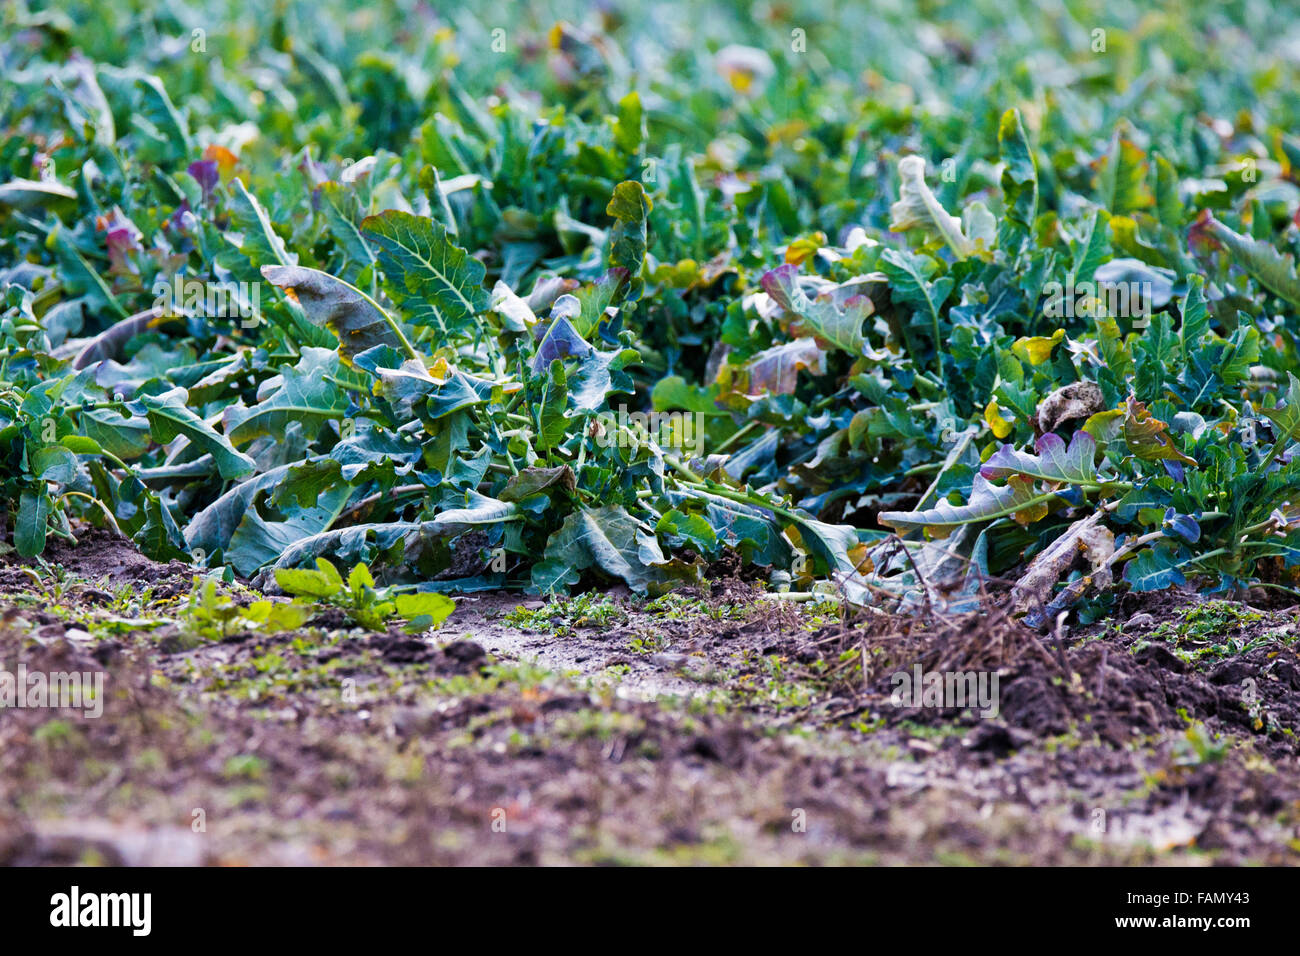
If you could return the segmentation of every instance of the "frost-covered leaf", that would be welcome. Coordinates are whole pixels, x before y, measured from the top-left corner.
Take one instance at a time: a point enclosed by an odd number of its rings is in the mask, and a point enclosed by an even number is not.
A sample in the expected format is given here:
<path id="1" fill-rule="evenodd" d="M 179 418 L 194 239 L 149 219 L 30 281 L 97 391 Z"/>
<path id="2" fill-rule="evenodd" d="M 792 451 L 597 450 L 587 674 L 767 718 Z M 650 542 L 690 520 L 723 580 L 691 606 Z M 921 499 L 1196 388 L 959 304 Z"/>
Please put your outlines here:
<path id="1" fill-rule="evenodd" d="M 367 295 L 343 280 L 316 269 L 296 266 L 265 266 L 261 271 L 269 282 L 284 289 L 302 308 L 309 320 L 316 325 L 327 327 L 338 339 L 339 354 L 349 363 L 359 354 L 380 345 L 398 346 L 404 345 L 409 355 L 413 352 L 396 320 Z"/>
<path id="2" fill-rule="evenodd" d="M 925 182 L 925 160 L 918 156 L 906 156 L 899 161 L 898 172 L 900 183 L 900 197 L 890 208 L 891 220 L 889 227 L 891 231 L 900 232 L 917 229 L 932 238 L 940 240 L 959 258 L 965 258 L 975 251 L 975 243 L 963 233 L 961 220 L 946 211 Z"/>
<path id="3" fill-rule="evenodd" d="M 878 514 L 878 521 L 901 532 L 923 529 L 933 534 L 943 536 L 959 526 L 1027 512 L 1050 496 L 1035 492 L 1033 482 L 1013 477 L 1004 485 L 995 485 L 980 475 L 976 475 L 966 503 L 955 505 L 944 499 L 931 508 L 910 512 L 889 511 Z"/>
<path id="4" fill-rule="evenodd" d="M 873 301 L 865 295 L 854 296 L 838 306 L 828 295 L 810 299 L 799 286 L 797 265 L 784 265 L 765 274 L 762 280 L 762 287 L 775 302 L 799 320 L 793 331 L 810 333 L 829 345 L 843 350 L 855 356 L 866 355 L 883 360 L 887 355 L 870 348 L 863 327 L 865 321 L 874 311 Z"/>
<path id="5" fill-rule="evenodd" d="M 1095 462 L 1096 444 L 1091 435 L 1081 430 L 1074 433 L 1068 446 L 1063 439 L 1053 433 L 1044 434 L 1035 443 L 1035 454 L 1016 450 L 1012 445 L 1004 445 L 984 462 L 979 472 L 985 479 L 1002 479 L 1015 475 L 1057 483 L 1079 484 L 1098 481 Z"/>

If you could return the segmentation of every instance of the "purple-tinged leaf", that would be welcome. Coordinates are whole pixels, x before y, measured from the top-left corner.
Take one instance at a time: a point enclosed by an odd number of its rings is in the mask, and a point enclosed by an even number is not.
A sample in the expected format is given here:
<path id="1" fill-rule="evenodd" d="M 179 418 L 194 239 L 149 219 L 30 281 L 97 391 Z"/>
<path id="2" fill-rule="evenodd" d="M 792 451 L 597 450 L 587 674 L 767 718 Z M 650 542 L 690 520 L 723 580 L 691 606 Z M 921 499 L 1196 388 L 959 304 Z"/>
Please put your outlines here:
<path id="1" fill-rule="evenodd" d="M 1047 481 L 1074 484 L 1095 482 L 1097 478 L 1095 459 L 1096 446 L 1091 434 L 1077 430 L 1067 447 L 1063 439 L 1053 433 L 1043 434 L 1035 443 L 1036 455 L 1018 450 L 1006 443 L 983 464 L 981 473 L 985 479 L 1004 479 L 1016 474 Z"/>

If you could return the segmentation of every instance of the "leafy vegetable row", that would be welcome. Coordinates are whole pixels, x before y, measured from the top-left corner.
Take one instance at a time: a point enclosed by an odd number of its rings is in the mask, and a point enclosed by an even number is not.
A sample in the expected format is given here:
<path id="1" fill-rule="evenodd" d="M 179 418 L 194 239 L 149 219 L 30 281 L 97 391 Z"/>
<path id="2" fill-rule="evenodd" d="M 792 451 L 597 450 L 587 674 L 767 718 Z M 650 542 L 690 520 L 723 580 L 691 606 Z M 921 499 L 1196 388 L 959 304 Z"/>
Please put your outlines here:
<path id="1" fill-rule="evenodd" d="M 1294 269 L 1297 142 L 1278 130 L 1266 146 L 1254 117 L 1172 124 L 1153 135 L 1120 118 L 1105 132 L 1071 128 L 1071 105 L 998 85 L 1012 108 L 977 121 L 953 155 L 952 124 L 863 97 L 849 108 L 809 79 L 803 54 L 734 46 L 682 60 L 712 77 L 651 82 L 626 65 L 615 40 L 620 26 L 550 28 L 545 66 L 520 53 L 543 96 L 485 88 L 481 68 L 456 61 L 453 34 L 438 33 L 423 97 L 403 69 L 420 56 L 359 54 L 343 72 L 312 46 L 274 39 L 260 52 L 259 93 L 170 62 L 149 71 L 94 62 L 63 47 L 51 20 L 32 16 L 0 52 L 13 77 L 0 126 L 0 489 L 18 552 L 35 556 L 78 517 L 119 529 L 152 555 L 272 580 L 274 570 L 364 564 L 404 592 L 518 586 L 563 593 L 591 575 L 649 593 L 700 580 L 727 551 L 799 589 L 828 578 L 852 601 L 961 606 L 992 580 L 1014 575 L 1013 601 L 1038 623 L 1084 600 L 1085 615 L 1103 611 L 1116 580 L 1143 591 L 1195 579 L 1214 589 L 1295 586 L 1299 411 L 1295 333 L 1300 284 Z M 709 143 L 671 119 L 676 106 L 713 119 Z"/>

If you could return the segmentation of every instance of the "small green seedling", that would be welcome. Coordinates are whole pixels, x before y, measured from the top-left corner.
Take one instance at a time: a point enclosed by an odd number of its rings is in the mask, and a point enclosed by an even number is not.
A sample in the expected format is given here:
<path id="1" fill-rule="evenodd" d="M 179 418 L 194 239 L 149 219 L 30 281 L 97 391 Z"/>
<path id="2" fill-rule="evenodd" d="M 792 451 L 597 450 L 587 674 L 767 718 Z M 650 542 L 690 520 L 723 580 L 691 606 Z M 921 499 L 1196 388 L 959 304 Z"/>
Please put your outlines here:
<path id="1" fill-rule="evenodd" d="M 240 631 L 259 630 L 274 633 L 292 630 L 302 626 L 308 616 L 309 609 L 299 604 L 259 600 L 242 607 L 228 594 L 217 590 L 216 581 L 210 578 L 196 584 L 190 595 L 189 602 L 182 614 L 184 629 L 191 636 L 210 641 L 221 640 Z"/>
<path id="2" fill-rule="evenodd" d="M 456 607 L 454 601 L 446 595 L 433 592 L 400 593 L 394 588 L 377 588 L 369 568 L 362 562 L 354 566 L 345 581 L 332 563 L 324 558 L 317 558 L 317 569 L 277 569 L 275 575 L 278 585 L 301 606 L 323 605 L 340 608 L 356 623 L 371 630 L 382 630 L 391 617 L 400 616 L 406 620 L 405 630 L 414 633 L 440 625 Z"/>

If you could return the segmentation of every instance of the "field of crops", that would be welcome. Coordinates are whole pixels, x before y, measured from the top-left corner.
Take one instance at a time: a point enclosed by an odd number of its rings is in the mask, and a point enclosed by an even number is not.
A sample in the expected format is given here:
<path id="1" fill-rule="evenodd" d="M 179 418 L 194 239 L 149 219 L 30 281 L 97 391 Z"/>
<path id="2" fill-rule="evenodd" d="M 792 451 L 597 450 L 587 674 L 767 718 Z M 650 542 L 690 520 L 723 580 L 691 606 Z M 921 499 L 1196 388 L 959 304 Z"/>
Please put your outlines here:
<path id="1" fill-rule="evenodd" d="M 62 640 L 239 735 L 280 705 L 318 718 L 320 739 L 347 740 L 346 714 L 316 706 L 361 672 L 363 704 L 428 706 L 428 694 L 564 721 L 576 741 L 629 740 L 664 755 L 684 741 L 738 777 L 769 761 L 774 726 L 847 737 L 921 760 L 968 731 L 963 755 L 1034 747 L 1034 766 L 1003 772 L 1051 779 L 1049 739 L 1078 735 L 1081 774 L 1140 739 L 1166 773 L 1167 802 L 1144 789 L 1143 833 L 1117 847 L 1089 830 L 1090 803 L 1056 821 L 951 847 L 947 836 L 907 848 L 851 822 L 890 787 L 851 786 L 817 861 L 1146 862 L 1146 853 L 1295 862 L 1300 598 L 1300 20 L 1264 2 L 341 3 L 15 1 L 0 10 L 0 603 L 9 608 L 3 647 L 47 654 Z M 579 842 L 547 828 L 524 851 L 444 846 L 418 826 L 402 843 L 369 845 L 359 835 L 322 853 L 406 862 L 592 859 L 705 847 L 704 861 L 793 861 L 805 850 L 684 824 Z M 890 674 L 900 667 L 1001 676 L 1003 721 L 917 697 L 888 711 Z M 1255 774 L 1262 753 L 1276 765 L 1258 809 L 1222 803 L 1172 822 L 1164 816 L 1194 773 Z M 30 741 L 1 759 L 44 770 L 9 797 L 28 857 L 49 851 L 51 823 L 34 810 L 68 754 Z M 306 772 L 284 757 L 223 750 L 215 783 L 232 814 L 231 784 Z M 733 767 L 724 730 L 683 730 L 703 686 L 720 709 L 707 719 L 752 733 Z M 206 858 L 262 860 L 253 824 Z M 511 797 L 482 776 L 466 820 Z M 182 766 L 194 741 L 138 742 Z M 93 778 L 66 783 L 61 800 L 106 797 Z M 931 791 L 914 817 L 959 813 Z"/>

